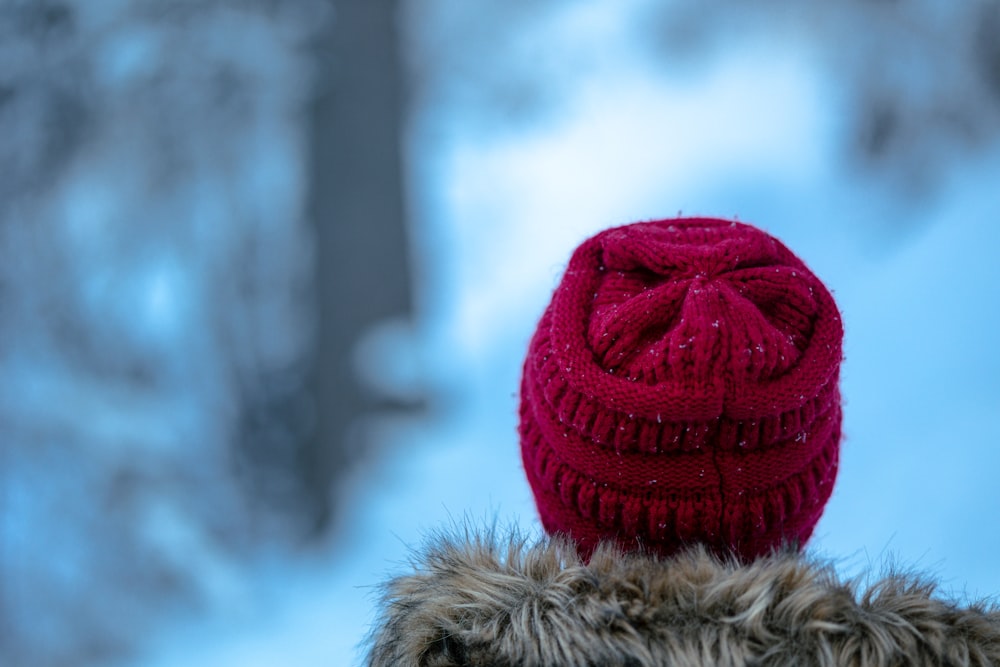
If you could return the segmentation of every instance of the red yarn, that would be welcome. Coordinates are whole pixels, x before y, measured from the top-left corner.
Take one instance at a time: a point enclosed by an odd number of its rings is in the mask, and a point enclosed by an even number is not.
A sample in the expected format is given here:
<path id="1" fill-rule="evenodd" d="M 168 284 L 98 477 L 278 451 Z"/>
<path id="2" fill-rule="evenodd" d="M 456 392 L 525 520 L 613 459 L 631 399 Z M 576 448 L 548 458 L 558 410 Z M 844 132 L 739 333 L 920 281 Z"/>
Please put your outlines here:
<path id="1" fill-rule="evenodd" d="M 801 261 L 776 239 L 749 225 L 724 220 L 693 218 L 646 222 L 605 230 L 576 249 L 530 344 L 522 378 L 520 424 L 523 462 L 546 531 L 570 534 L 586 554 L 604 538 L 668 554 L 693 541 L 749 559 L 787 543 L 802 545 L 809 537 L 833 488 L 837 468 L 841 418 L 838 382 L 842 339 L 841 317 L 829 292 Z"/>

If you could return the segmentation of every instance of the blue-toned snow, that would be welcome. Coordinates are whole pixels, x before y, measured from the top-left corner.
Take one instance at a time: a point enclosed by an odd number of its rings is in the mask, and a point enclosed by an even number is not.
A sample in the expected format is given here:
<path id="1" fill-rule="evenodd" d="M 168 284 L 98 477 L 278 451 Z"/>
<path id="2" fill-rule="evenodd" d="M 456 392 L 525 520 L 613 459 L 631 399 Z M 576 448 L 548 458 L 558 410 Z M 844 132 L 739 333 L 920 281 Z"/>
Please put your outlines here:
<path id="1" fill-rule="evenodd" d="M 388 443 L 386 464 L 354 472 L 343 541 L 310 562 L 262 564 L 233 599 L 208 618 L 184 621 L 157 637 L 139 664 L 155 667 L 308 666 L 353 664 L 373 613 L 374 585 L 390 573 L 404 571 L 408 551 L 428 533 L 465 520 L 511 524 L 537 532 L 530 493 L 521 473 L 515 427 L 517 380 L 526 343 L 572 249 L 581 239 L 609 225 L 679 213 L 731 216 L 762 226 L 793 248 L 834 291 L 846 321 L 845 428 L 839 482 L 810 546 L 851 574 L 892 561 L 936 573 L 949 591 L 972 596 L 1000 593 L 997 471 L 1000 467 L 1000 267 L 996 250 L 1000 243 L 1000 154 L 984 153 L 953 169 L 941 189 L 913 202 L 900 199 L 844 168 L 838 146 L 845 140 L 839 104 L 822 69 L 797 45 L 751 41 L 732 46 L 695 75 L 663 78 L 626 54 L 591 63 L 565 91 L 561 115 L 517 131 L 487 134 L 447 106 L 417 106 L 407 145 L 418 309 L 413 327 L 388 326 L 362 345 L 361 370 L 405 392 L 422 387 L 443 398 L 428 418 L 373 423 Z M 174 291 L 185 287 L 170 264 L 152 265 L 144 287 L 152 294 L 141 316 L 169 327 Z M 615 27 L 578 14 L 566 24 L 607 47 L 623 44 Z M 887 215 L 907 218 L 906 234 L 884 223 Z"/>

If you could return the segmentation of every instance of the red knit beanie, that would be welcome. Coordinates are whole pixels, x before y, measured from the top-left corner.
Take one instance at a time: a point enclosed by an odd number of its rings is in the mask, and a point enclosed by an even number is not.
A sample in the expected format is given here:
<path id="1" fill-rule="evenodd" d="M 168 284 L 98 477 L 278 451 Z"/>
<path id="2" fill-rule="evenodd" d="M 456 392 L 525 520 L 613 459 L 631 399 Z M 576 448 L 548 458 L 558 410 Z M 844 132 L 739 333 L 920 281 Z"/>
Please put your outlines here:
<path id="1" fill-rule="evenodd" d="M 666 555 L 694 541 L 747 560 L 785 544 L 801 545 L 809 538 L 831 493 L 837 471 L 841 418 L 839 383 L 842 335 L 841 319 L 831 294 L 798 258 L 776 239 L 749 225 L 724 220 L 687 218 L 638 223 L 605 230 L 577 248 L 529 346 L 521 387 L 520 430 L 523 463 L 546 531 L 570 535 L 587 555 L 600 540 L 614 540 L 627 548 L 641 547 Z"/>

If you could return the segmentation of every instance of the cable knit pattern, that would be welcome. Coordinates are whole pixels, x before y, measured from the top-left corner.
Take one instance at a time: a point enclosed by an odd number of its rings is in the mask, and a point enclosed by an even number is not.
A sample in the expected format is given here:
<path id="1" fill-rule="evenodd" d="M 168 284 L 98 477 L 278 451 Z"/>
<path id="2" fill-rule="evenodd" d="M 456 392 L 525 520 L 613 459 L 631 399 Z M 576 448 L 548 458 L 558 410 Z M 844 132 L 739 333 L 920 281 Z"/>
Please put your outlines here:
<path id="1" fill-rule="evenodd" d="M 603 538 L 668 554 L 693 541 L 749 560 L 787 542 L 800 544 L 808 539 L 831 493 L 837 470 L 841 417 L 839 378 L 842 324 L 831 294 L 802 262 L 776 239 L 749 225 L 717 219 L 677 219 L 637 223 L 604 231 L 583 243 L 574 253 L 531 342 L 524 368 L 521 392 L 520 427 L 523 461 L 546 530 L 570 535 L 586 554 Z"/>

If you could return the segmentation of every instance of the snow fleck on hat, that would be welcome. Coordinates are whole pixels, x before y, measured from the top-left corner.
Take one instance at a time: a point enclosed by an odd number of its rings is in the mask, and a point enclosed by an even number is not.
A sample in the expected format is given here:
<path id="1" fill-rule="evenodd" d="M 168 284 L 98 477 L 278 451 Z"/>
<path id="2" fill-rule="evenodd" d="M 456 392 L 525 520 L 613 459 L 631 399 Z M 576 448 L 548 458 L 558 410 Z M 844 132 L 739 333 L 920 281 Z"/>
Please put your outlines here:
<path id="1" fill-rule="evenodd" d="M 686 218 L 637 223 L 605 230 L 576 249 L 530 344 L 523 371 L 519 428 L 524 466 L 545 530 L 570 535 L 586 554 L 601 540 L 614 540 L 626 548 L 642 547 L 666 555 L 694 541 L 747 560 L 786 544 L 801 545 L 809 538 L 831 493 L 837 471 L 841 424 L 839 372 L 843 331 L 840 316 L 830 292 L 795 255 L 776 239 L 749 225 L 724 220 Z"/>

